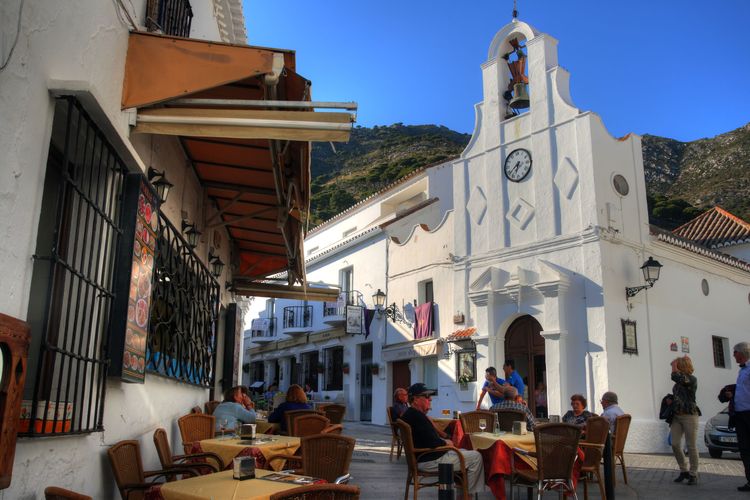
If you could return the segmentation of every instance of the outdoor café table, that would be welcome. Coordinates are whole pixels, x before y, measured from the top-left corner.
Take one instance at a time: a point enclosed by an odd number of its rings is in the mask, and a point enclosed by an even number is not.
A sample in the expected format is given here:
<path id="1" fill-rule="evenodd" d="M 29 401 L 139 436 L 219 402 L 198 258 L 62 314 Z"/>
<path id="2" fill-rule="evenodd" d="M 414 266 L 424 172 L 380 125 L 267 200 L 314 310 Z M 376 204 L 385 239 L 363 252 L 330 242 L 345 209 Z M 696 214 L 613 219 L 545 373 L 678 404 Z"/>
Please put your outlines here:
<path id="1" fill-rule="evenodd" d="M 160 492 L 162 500 L 266 500 L 276 493 L 299 487 L 299 484 L 270 481 L 257 478 L 273 473 L 270 471 L 256 469 L 256 479 L 240 480 L 233 479 L 233 471 L 230 470 L 161 484 Z"/>
<path id="2" fill-rule="evenodd" d="M 518 448 L 527 451 L 535 451 L 535 440 L 533 432 L 523 435 L 508 433 L 495 434 L 483 432 L 469 434 L 469 438 L 472 449 L 479 451 L 483 458 L 486 482 L 496 498 L 502 500 L 506 499 L 504 476 L 511 474 L 511 457 L 513 453 L 513 448 Z M 522 468 L 534 469 L 536 465 L 535 459 L 518 454 L 516 461 L 517 467 Z M 576 485 L 583 459 L 582 453 L 579 448 L 578 453 L 579 457 L 574 466 L 573 475 L 573 484 Z"/>
<path id="3" fill-rule="evenodd" d="M 257 467 L 264 468 L 268 465 L 275 470 L 282 470 L 285 464 L 284 460 L 274 460 L 272 464 L 267 464 L 266 460 L 269 456 L 277 454 L 293 454 L 300 446 L 300 438 L 291 436 L 285 436 L 256 434 L 256 442 L 251 444 L 246 440 L 242 440 L 236 437 L 227 438 L 223 437 L 203 440 L 193 445 L 192 453 L 207 452 L 215 453 L 231 468 L 233 458 L 240 456 L 256 456 Z"/>
<path id="4" fill-rule="evenodd" d="M 453 443 L 453 445 L 459 448 L 469 449 L 470 445 L 468 437 L 464 432 L 460 420 L 448 418 L 432 418 L 432 420 L 435 424 L 437 428 L 449 434 Z"/>

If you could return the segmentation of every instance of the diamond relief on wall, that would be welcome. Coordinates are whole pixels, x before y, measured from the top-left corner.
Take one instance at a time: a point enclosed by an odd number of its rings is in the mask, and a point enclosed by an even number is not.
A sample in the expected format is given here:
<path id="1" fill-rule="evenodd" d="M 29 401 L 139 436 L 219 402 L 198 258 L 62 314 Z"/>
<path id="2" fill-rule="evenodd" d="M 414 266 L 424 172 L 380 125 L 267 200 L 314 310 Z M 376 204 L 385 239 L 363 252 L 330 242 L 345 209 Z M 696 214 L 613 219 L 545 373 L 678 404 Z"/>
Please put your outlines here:
<path id="1" fill-rule="evenodd" d="M 480 225 L 483 219 L 487 206 L 486 198 L 481 188 L 477 186 L 475 186 L 471 193 L 469 201 L 467 205 L 467 209 L 472 220 L 475 224 Z"/>
<path id="2" fill-rule="evenodd" d="M 570 158 L 565 157 L 554 178 L 554 182 L 560 193 L 568 199 L 571 199 L 577 187 L 579 178 L 578 171 Z"/>
<path id="3" fill-rule="evenodd" d="M 509 221 L 519 229 L 524 230 L 534 215 L 535 211 L 534 207 L 522 198 L 516 198 L 511 205 L 511 206 L 506 217 Z"/>

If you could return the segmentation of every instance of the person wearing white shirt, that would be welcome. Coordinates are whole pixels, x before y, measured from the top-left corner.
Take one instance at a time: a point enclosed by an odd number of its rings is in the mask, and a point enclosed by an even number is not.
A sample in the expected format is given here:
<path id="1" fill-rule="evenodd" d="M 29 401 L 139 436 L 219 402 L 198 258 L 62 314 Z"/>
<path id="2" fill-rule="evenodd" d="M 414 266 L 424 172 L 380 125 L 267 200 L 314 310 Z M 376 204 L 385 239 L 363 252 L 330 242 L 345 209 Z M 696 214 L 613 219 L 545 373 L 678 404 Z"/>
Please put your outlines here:
<path id="1" fill-rule="evenodd" d="M 610 433 L 614 434 L 615 430 L 616 418 L 624 414 L 623 410 L 618 405 L 618 398 L 617 394 L 611 391 L 608 391 L 603 394 L 600 402 L 604 410 L 600 415 L 609 421 L 610 429 Z"/>
<path id="2" fill-rule="evenodd" d="M 740 455 L 743 462 L 747 483 L 736 488 L 743 492 L 750 492 L 750 366 L 748 366 L 748 360 L 750 360 L 750 343 L 746 342 L 741 342 L 734 346 L 733 351 L 733 355 L 740 368 L 737 378 L 735 390 L 733 395 L 734 403 L 734 420 L 737 436 Z"/>

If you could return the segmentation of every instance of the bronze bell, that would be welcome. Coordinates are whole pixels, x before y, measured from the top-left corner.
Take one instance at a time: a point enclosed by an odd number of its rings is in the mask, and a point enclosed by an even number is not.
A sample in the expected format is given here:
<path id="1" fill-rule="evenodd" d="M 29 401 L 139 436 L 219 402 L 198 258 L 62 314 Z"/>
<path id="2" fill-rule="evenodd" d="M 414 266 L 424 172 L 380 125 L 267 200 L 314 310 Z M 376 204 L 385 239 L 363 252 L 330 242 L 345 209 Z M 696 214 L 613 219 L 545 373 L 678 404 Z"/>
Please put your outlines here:
<path id="1" fill-rule="evenodd" d="M 509 106 L 514 109 L 524 109 L 529 108 L 530 102 L 526 84 L 524 83 L 516 83 L 514 85 L 513 98 L 509 101 Z"/>

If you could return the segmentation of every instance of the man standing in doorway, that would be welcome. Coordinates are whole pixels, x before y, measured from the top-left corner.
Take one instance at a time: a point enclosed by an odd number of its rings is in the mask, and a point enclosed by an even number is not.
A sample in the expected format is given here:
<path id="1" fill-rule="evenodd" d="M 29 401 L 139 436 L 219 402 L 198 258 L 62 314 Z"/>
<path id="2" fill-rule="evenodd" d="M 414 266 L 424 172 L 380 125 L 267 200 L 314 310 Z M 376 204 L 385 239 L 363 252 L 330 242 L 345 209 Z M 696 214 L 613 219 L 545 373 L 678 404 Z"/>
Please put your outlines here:
<path id="1" fill-rule="evenodd" d="M 503 366 L 503 370 L 505 374 L 505 378 L 507 383 L 516 388 L 516 389 L 520 395 L 524 395 L 525 385 L 521 377 L 515 369 L 513 360 L 507 359 Z"/>
<path id="2" fill-rule="evenodd" d="M 741 342 L 734 346 L 733 351 L 733 355 L 740 368 L 737 378 L 735 391 L 733 395 L 734 399 L 734 420 L 738 441 L 739 451 L 744 467 L 747 483 L 737 488 L 739 491 L 750 492 L 750 368 L 747 364 L 750 359 L 750 343 L 746 342 Z"/>

